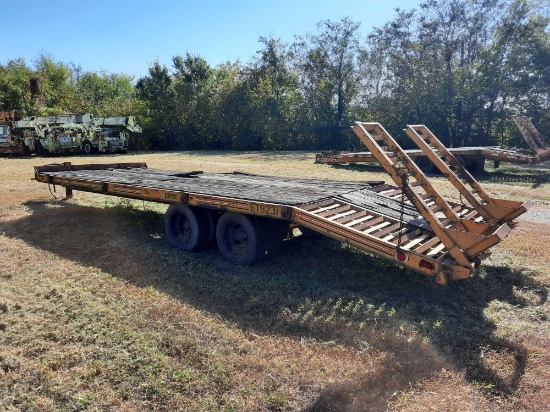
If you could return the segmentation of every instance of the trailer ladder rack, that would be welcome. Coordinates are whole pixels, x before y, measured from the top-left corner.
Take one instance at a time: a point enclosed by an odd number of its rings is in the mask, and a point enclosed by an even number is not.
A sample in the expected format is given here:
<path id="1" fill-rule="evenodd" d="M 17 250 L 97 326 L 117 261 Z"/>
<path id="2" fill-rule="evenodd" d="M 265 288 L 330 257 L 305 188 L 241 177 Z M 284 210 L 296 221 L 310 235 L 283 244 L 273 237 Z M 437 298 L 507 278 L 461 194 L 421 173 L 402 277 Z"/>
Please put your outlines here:
<path id="1" fill-rule="evenodd" d="M 439 194 L 419 168 L 382 126 L 378 123 L 365 123 L 357 122 L 353 129 L 358 136 L 376 158 L 409 200 L 415 207 L 447 249 L 449 254 L 459 266 L 467 267 L 472 265 L 473 259 L 501 241 L 512 229 L 505 223 L 500 226 L 486 222 L 480 219 L 470 220 L 457 215 L 450 204 Z M 454 173 L 449 168 L 449 173 L 459 180 Z M 390 152 L 388 156 L 386 149 Z"/>
<path id="2" fill-rule="evenodd" d="M 485 222 L 494 225 L 499 223 L 510 222 L 525 211 L 522 207 L 522 202 L 517 202 L 491 198 L 487 193 L 464 167 L 461 161 L 451 154 L 448 150 L 425 125 L 408 125 L 405 132 L 434 164 L 449 180 L 470 205 L 484 218 Z"/>

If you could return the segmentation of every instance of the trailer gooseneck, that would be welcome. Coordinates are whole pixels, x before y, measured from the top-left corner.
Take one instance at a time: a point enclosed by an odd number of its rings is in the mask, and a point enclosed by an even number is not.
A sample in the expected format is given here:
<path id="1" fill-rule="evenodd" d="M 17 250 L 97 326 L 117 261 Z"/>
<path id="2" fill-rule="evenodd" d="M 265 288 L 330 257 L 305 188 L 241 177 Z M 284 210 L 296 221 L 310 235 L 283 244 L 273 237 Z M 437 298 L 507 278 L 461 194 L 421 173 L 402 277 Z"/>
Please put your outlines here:
<path id="1" fill-rule="evenodd" d="M 239 173 L 221 174 L 150 169 L 143 163 L 130 163 L 99 165 L 48 165 L 35 167 L 36 181 L 65 187 L 69 199 L 76 190 L 170 204 L 165 217 L 166 237 L 173 246 L 190 251 L 198 250 L 215 239 L 222 254 L 235 263 L 250 264 L 270 253 L 276 245 L 288 235 L 290 225 L 295 224 L 350 244 L 432 277 L 440 284 L 453 280 L 468 278 L 483 259 L 490 255 L 490 249 L 504 239 L 515 225 L 513 220 L 526 211 L 531 204 L 491 198 L 456 159 L 425 126 L 407 126 L 408 134 L 420 148 L 449 179 L 464 199 L 464 205 L 448 201 L 438 193 L 424 174 L 379 123 L 357 123 L 353 129 L 397 185 L 389 185 L 382 182 L 346 182 L 261 176 Z"/>

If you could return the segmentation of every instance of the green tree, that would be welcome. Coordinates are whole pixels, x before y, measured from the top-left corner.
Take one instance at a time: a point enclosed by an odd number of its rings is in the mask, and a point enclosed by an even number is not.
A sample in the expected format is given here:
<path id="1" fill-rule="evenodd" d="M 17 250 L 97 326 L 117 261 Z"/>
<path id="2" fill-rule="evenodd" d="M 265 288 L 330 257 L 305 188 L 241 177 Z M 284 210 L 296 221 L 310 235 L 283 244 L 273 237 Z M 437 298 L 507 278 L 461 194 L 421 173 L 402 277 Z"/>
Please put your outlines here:
<path id="1" fill-rule="evenodd" d="M 39 85 L 41 96 L 39 97 L 40 101 L 38 108 L 40 114 L 57 114 L 69 111 L 71 106 L 76 98 L 76 89 L 73 80 L 73 74 L 69 65 L 60 61 L 56 61 L 49 55 L 42 53 L 34 60 L 35 72 L 35 80 Z"/>
<path id="2" fill-rule="evenodd" d="M 448 0 L 438 1 L 430 0 L 422 4 L 420 10 L 404 11 L 398 9 L 396 18 L 373 32 L 369 37 L 365 68 L 369 68 L 372 86 L 367 93 L 367 103 L 370 112 L 395 124 L 391 132 L 403 136 L 399 130 L 403 125 L 413 123 L 425 123 L 449 146 L 463 145 L 465 137 L 471 135 L 477 113 L 482 110 L 484 102 L 479 99 L 479 85 L 480 56 L 489 43 L 494 24 L 494 17 L 499 7 L 499 2 L 491 0 Z"/>
<path id="3" fill-rule="evenodd" d="M 32 97 L 29 86 L 30 80 L 34 75 L 33 69 L 29 68 L 23 59 L 9 60 L 5 66 L 0 64 L 0 102 L 4 110 L 16 110 L 22 116 L 31 114 L 35 106 Z"/>
<path id="4" fill-rule="evenodd" d="M 260 41 L 265 47 L 258 52 L 259 56 L 251 65 L 247 73 L 247 90 L 251 116 L 251 132 L 257 137 L 256 148 L 273 149 L 281 149 L 298 148 L 300 144 L 300 137 L 296 126 L 300 120 L 295 117 L 296 110 L 295 106 L 301 96 L 297 93 L 298 83 L 298 77 L 289 67 L 290 54 L 282 40 L 271 37 L 260 37 Z"/>
<path id="5" fill-rule="evenodd" d="M 369 37 L 363 73 L 367 87 L 362 101 L 373 117 L 393 125 L 391 133 L 402 137 L 399 127 L 412 123 L 426 123 L 449 146 L 498 144 L 505 141 L 494 137 L 502 134 L 511 114 L 533 112 L 535 107 L 543 111 L 548 98 L 549 61 L 548 56 L 548 19 L 535 12 L 526 0 L 507 1 L 487 0 L 430 0 L 422 4 L 420 10 L 398 11 L 395 19 L 373 32 Z"/>
<path id="6" fill-rule="evenodd" d="M 140 119 L 143 130 L 143 142 L 152 149 L 172 149 L 176 148 L 176 144 L 175 125 L 176 125 L 174 104 L 175 98 L 175 92 L 172 78 L 167 67 L 161 64 L 158 61 L 153 63 L 149 69 L 149 75 L 139 79 L 136 86 L 138 91 L 138 97 L 143 103 L 141 106 Z"/>
<path id="7" fill-rule="evenodd" d="M 184 149 L 198 149 L 206 147 L 211 132 L 209 122 L 211 115 L 212 107 L 211 103 L 212 83 L 214 72 L 205 59 L 200 56 L 187 53 L 185 57 L 177 55 L 172 59 L 175 72 L 173 77 L 175 94 L 175 108 L 178 121 L 177 132 L 177 146 Z"/>
<path id="8" fill-rule="evenodd" d="M 547 29 L 550 22 L 550 18 L 534 13 L 528 2 L 521 0 L 516 0 L 510 4 L 495 32 L 494 41 L 484 54 L 485 62 L 480 71 L 483 80 L 485 108 L 480 119 L 482 123 L 481 127 L 482 141 L 486 144 L 494 134 L 502 134 L 505 129 L 515 130 L 510 121 L 511 114 L 525 114 L 534 118 L 535 123 L 543 122 L 542 130 L 547 130 L 550 110 L 550 34 Z M 504 137 L 500 143 L 519 143 L 520 141 L 508 142 L 507 138 L 519 135 L 513 132 Z"/>
<path id="9" fill-rule="evenodd" d="M 300 38 L 294 45 L 296 67 L 300 75 L 301 92 L 309 104 L 312 134 L 319 137 L 318 145 L 325 148 L 338 148 L 346 144 L 346 137 L 349 124 L 352 120 L 349 110 L 358 93 L 360 81 L 358 66 L 359 47 L 358 32 L 360 24 L 346 17 L 337 23 L 329 20 L 318 23 L 316 32 Z"/>
<path id="10" fill-rule="evenodd" d="M 90 71 L 79 75 L 76 81 L 76 98 L 71 103 L 71 110 L 77 112 L 90 112 L 98 116 L 126 116 L 134 114 L 136 102 L 136 89 L 133 83 L 133 77 L 123 74 L 115 74 L 102 71 L 98 73 Z"/>

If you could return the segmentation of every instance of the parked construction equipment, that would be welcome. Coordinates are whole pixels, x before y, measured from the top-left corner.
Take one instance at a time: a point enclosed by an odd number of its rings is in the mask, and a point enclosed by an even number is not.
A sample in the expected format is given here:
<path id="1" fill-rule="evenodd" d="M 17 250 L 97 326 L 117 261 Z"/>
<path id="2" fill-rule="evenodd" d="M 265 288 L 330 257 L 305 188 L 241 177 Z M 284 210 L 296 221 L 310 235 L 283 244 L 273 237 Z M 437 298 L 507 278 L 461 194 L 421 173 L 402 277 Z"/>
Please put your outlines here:
<path id="1" fill-rule="evenodd" d="M 6 119 L 2 132 L 11 130 L 11 140 L 6 137 L 0 139 L 0 153 L 8 153 L 27 154 L 36 153 L 40 155 L 82 152 L 86 154 L 95 153 L 127 153 L 130 136 L 137 133 L 141 133 L 141 129 L 137 124 L 133 116 L 125 117 L 94 118 L 90 113 L 85 114 L 67 114 L 51 116 L 34 116 L 15 121 L 13 116 L 3 115 Z"/>
<path id="2" fill-rule="evenodd" d="M 130 137 L 134 134 L 143 132 L 141 128 L 136 122 L 133 116 L 127 117 L 107 117 L 94 119 L 94 124 L 97 128 L 100 134 L 102 135 L 111 142 L 108 147 L 111 152 L 127 153 Z M 84 147 L 83 151 L 87 153 Z M 99 147 L 98 151 L 102 151 Z"/>
<path id="3" fill-rule="evenodd" d="M 511 116 L 528 145 L 530 149 L 501 147 L 497 146 L 483 147 L 463 147 L 446 149 L 452 154 L 463 162 L 465 168 L 472 174 L 482 173 L 486 159 L 494 161 L 495 167 L 499 167 L 500 162 L 505 162 L 519 164 L 535 164 L 550 159 L 550 147 L 528 118 L 524 116 Z M 316 163 L 333 164 L 350 163 L 377 162 L 376 156 L 370 152 L 349 152 L 327 151 L 316 155 Z M 437 170 L 436 166 L 422 150 L 414 149 L 405 151 L 410 158 L 414 160 L 424 173 L 430 173 Z"/>
<path id="4" fill-rule="evenodd" d="M 12 134 L 17 137 L 20 143 L 21 150 L 20 154 L 26 154 L 37 153 L 37 148 L 42 147 L 40 141 L 45 138 L 44 133 L 43 126 L 39 125 L 33 120 L 18 120 L 13 122 L 12 123 Z"/>
<path id="5" fill-rule="evenodd" d="M 36 153 L 42 156 L 48 154 L 70 153 L 79 152 L 81 143 L 87 134 L 87 130 L 80 124 L 75 123 L 75 115 L 60 115 L 58 116 L 40 117 L 24 118 L 27 122 L 32 122 L 43 131 L 42 135 L 38 134 L 35 143 L 35 149 Z"/>
<path id="6" fill-rule="evenodd" d="M 0 153 L 13 154 L 23 154 L 23 150 L 20 139 L 13 132 L 10 126 L 15 119 L 15 111 L 0 111 Z"/>
<path id="7" fill-rule="evenodd" d="M 271 253 L 275 246 L 288 236 L 290 225 L 298 225 L 352 245 L 432 277 L 439 285 L 451 280 L 468 278 L 483 259 L 489 256 L 491 248 L 504 239 L 515 225 L 514 220 L 529 208 L 530 203 L 495 199 L 488 195 L 462 165 L 425 126 L 407 126 L 409 135 L 451 181 L 464 199 L 464 204 L 445 200 L 421 170 L 379 123 L 358 123 L 353 127 L 355 132 L 397 185 L 380 182 L 347 182 L 262 176 L 239 173 L 221 174 L 150 169 L 143 163 L 73 165 L 69 164 L 35 166 L 35 179 L 43 183 L 65 187 L 67 199 L 77 190 L 170 204 L 165 217 L 166 238 L 174 246 L 191 252 L 209 244 L 215 238 L 223 256 L 235 263 L 250 264 Z"/>

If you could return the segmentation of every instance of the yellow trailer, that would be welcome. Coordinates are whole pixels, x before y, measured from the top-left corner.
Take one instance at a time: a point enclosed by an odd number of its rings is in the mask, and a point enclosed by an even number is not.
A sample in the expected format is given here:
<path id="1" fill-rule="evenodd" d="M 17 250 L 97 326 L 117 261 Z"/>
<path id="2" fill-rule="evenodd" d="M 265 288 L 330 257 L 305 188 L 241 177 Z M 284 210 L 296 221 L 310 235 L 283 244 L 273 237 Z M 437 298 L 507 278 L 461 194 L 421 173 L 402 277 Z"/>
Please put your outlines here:
<path id="1" fill-rule="evenodd" d="M 48 165 L 35 167 L 35 179 L 42 183 L 65 187 L 68 199 L 77 190 L 170 204 L 165 217 L 166 238 L 173 246 L 189 251 L 198 250 L 215 240 L 223 256 L 235 263 L 250 264 L 271 253 L 277 244 L 288 236 L 290 228 L 297 225 L 352 245 L 432 277 L 440 284 L 453 280 L 468 278 L 483 259 L 490 255 L 490 249 L 504 239 L 514 226 L 514 219 L 526 211 L 531 204 L 491 198 L 425 126 L 407 126 L 409 135 L 443 172 L 466 200 L 464 205 L 445 200 L 434 188 L 424 174 L 379 123 L 356 123 L 354 130 L 392 178 L 395 186 L 379 182 L 348 182 L 263 176 L 239 173 L 224 174 L 150 169 L 143 163 L 128 163 L 101 165 Z"/>

